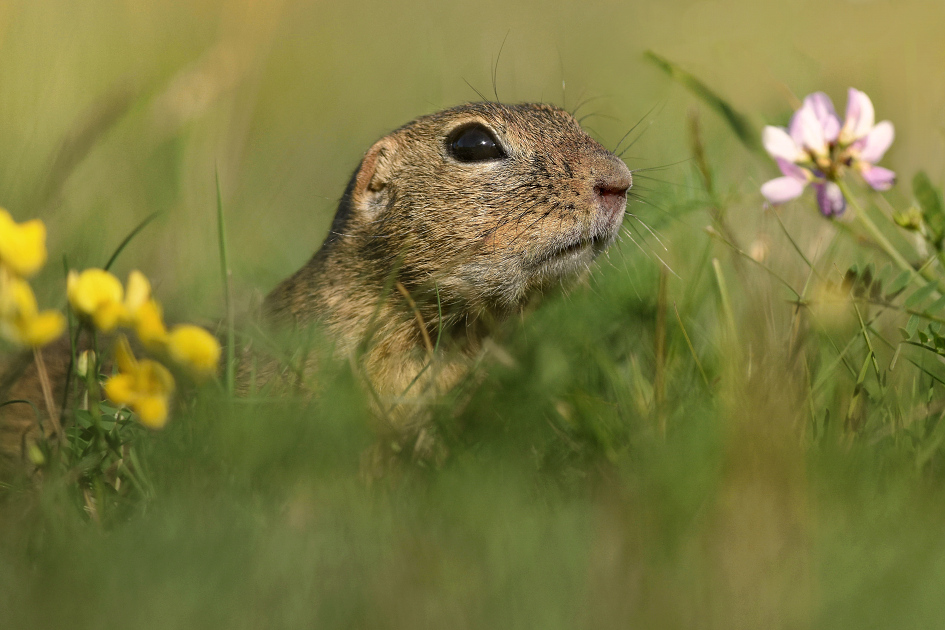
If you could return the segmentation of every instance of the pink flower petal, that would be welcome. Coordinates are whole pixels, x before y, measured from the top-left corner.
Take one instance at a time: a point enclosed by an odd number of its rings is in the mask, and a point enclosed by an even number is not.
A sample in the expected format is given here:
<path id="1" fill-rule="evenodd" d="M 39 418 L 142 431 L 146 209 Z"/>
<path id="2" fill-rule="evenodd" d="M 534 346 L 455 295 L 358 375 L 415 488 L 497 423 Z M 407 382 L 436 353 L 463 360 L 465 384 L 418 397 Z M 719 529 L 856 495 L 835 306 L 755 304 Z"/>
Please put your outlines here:
<path id="1" fill-rule="evenodd" d="M 803 153 L 785 129 L 778 127 L 770 126 L 766 126 L 763 131 L 762 138 L 763 145 L 768 153 L 774 158 L 780 158 L 790 162 L 794 162 L 804 157 Z"/>
<path id="2" fill-rule="evenodd" d="M 840 142 L 844 144 L 849 144 L 866 136 L 874 126 L 875 114 L 872 102 L 866 94 L 851 87 L 848 93 L 848 100 L 845 120 L 839 136 Z"/>
<path id="3" fill-rule="evenodd" d="M 795 111 L 790 120 L 787 128 L 788 132 L 792 139 L 798 147 L 802 147 L 804 138 L 800 121 L 800 116 L 801 108 Z"/>
<path id="4" fill-rule="evenodd" d="M 889 189 L 896 182 L 896 175 L 892 170 L 877 166 L 869 166 L 861 169 L 861 173 L 867 184 L 875 190 L 885 191 Z"/>
<path id="5" fill-rule="evenodd" d="M 859 160 L 869 163 L 875 163 L 882 159 L 894 139 L 894 128 L 891 122 L 887 121 L 882 121 L 875 126 L 863 139 L 857 142 L 862 144 L 859 148 Z"/>
<path id="6" fill-rule="evenodd" d="M 821 184 L 815 184 L 819 208 L 822 214 L 829 218 L 840 216 L 844 212 L 846 205 L 846 201 L 839 186 L 834 182 L 827 181 Z"/>
<path id="7" fill-rule="evenodd" d="M 789 132 L 796 144 L 819 155 L 826 155 L 828 150 L 824 134 L 824 130 L 811 104 L 806 104 L 796 111 L 790 123 Z"/>
<path id="8" fill-rule="evenodd" d="M 804 101 L 804 106 L 812 109 L 821 126 L 825 140 L 829 143 L 837 140 L 840 130 L 840 122 L 831 99 L 824 92 L 817 92 L 807 96 Z"/>
<path id="9" fill-rule="evenodd" d="M 769 202 L 776 205 L 781 204 L 796 198 L 801 195 L 807 183 L 796 178 L 784 176 L 768 181 L 761 186 L 761 193 Z"/>
<path id="10" fill-rule="evenodd" d="M 813 177 L 810 171 L 796 164 L 777 157 L 776 161 L 782 173 L 786 176 L 806 183 Z"/>

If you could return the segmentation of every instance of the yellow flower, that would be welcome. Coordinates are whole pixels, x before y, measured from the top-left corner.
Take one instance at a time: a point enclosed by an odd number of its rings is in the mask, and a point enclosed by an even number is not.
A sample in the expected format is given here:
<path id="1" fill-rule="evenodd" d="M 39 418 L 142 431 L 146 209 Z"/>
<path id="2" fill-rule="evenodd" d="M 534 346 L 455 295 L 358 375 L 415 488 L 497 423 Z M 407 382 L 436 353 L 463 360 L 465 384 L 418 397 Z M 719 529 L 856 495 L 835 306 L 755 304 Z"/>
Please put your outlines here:
<path id="1" fill-rule="evenodd" d="M 139 361 L 135 358 L 125 337 L 120 335 L 116 352 L 116 361 L 120 373 L 108 379 L 104 386 L 106 396 L 115 404 L 128 406 L 134 411 L 140 423 L 152 429 L 162 429 L 167 421 L 169 400 L 174 388 L 174 381 L 169 371 L 157 362 L 146 359 Z"/>
<path id="2" fill-rule="evenodd" d="M 28 277 L 32 275 L 42 267 L 46 260 L 47 254 L 45 245 L 46 233 L 45 226 L 41 220 L 36 219 L 17 224 L 6 210 L 0 208 L 0 261 L 20 277 Z"/>
<path id="3" fill-rule="evenodd" d="M 63 333 L 66 324 L 65 317 L 57 311 L 51 310 L 39 312 L 36 298 L 29 284 L 24 280 L 4 273 L 4 277 L 0 281 L 0 334 L 8 340 L 18 344 L 34 347 L 41 347 L 55 340 Z"/>
<path id="4" fill-rule="evenodd" d="M 161 306 L 151 296 L 151 285 L 147 278 L 137 270 L 130 272 L 126 287 L 125 306 L 125 319 L 124 324 L 134 327 L 141 342 L 152 351 L 161 348 L 167 339 L 167 331 L 163 322 Z"/>
<path id="5" fill-rule="evenodd" d="M 133 319 L 140 308 L 151 299 L 151 286 L 146 276 L 139 271 L 135 270 L 130 272 L 126 286 L 125 304 L 128 316 Z"/>
<path id="6" fill-rule="evenodd" d="M 202 328 L 192 325 L 179 325 L 174 327 L 168 336 L 167 343 L 167 349 L 169 354 L 174 361 L 189 368 L 199 376 L 212 376 L 216 374 L 221 352 L 220 344 L 215 337 Z"/>
<path id="7" fill-rule="evenodd" d="M 148 300 L 137 309 L 134 324 L 139 340 L 150 350 L 154 351 L 162 347 L 167 342 L 168 334 L 164 324 L 160 305 L 155 300 Z"/>
<path id="8" fill-rule="evenodd" d="M 104 270 L 92 268 L 82 272 L 70 271 L 67 280 L 67 294 L 70 304 L 77 314 L 91 320 L 95 326 L 104 332 L 109 332 L 127 317 L 127 309 L 122 301 L 123 291 L 121 283 L 115 276 Z"/>

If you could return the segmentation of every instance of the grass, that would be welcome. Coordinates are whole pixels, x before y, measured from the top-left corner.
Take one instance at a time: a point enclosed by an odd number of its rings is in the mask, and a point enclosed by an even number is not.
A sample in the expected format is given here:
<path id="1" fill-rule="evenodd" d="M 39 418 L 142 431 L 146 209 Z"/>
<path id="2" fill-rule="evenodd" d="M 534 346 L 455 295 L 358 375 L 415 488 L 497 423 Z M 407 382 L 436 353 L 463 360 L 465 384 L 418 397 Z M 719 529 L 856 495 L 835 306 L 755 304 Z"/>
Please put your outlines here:
<path id="1" fill-rule="evenodd" d="M 343 7 L 206 1 L 99 5 L 52 12 L 18 1 L 0 13 L 0 147 L 0 203 L 20 219 L 39 215 L 50 227 L 50 250 L 77 267 L 103 263 L 137 224 L 159 212 L 114 262 L 118 274 L 144 269 L 173 319 L 218 321 L 295 269 L 319 243 L 348 172 L 372 140 L 413 116 L 472 97 L 464 77 L 483 91 L 493 80 L 488 63 L 512 26 L 497 72 L 498 94 L 508 100 L 559 100 L 562 65 L 568 82 L 563 99 L 573 108 L 580 92 L 614 94 L 587 106 L 600 115 L 585 122 L 610 147 L 657 102 L 626 158 L 638 171 L 624 240 L 600 262 L 587 285 L 545 297 L 536 308 L 499 328 L 475 382 L 431 406 L 445 451 L 436 464 L 396 455 L 369 412 L 369 402 L 348 364 L 325 364 L 315 400 L 230 396 L 222 385 L 186 395 L 165 431 L 136 437 L 139 479 L 101 504 L 102 524 L 92 521 L 73 482 L 53 475 L 38 494 L 22 481 L 0 489 L 0 626 L 15 628 L 130 626 L 140 627 L 565 628 L 938 628 L 945 609 L 945 506 L 945 374 L 936 348 L 942 307 L 936 288 L 905 276 L 856 224 L 823 221 L 807 197 L 775 214 L 760 211 L 758 187 L 775 169 L 733 133 L 730 120 L 750 139 L 765 121 L 783 124 L 792 108 L 766 73 L 771 70 L 800 94 L 823 88 L 838 98 L 849 83 L 866 89 L 900 135 L 886 162 L 904 181 L 885 197 L 849 187 L 895 249 L 919 261 L 908 235 L 882 218 L 913 203 L 933 206 L 943 152 L 925 141 L 937 117 L 933 61 L 914 61 L 899 39 L 878 37 L 856 56 L 842 40 L 813 59 L 787 43 L 814 51 L 840 20 L 868 36 L 878 8 L 863 5 L 854 15 L 829 8 L 816 26 L 785 16 L 782 35 L 765 35 L 766 11 L 748 3 L 726 5 L 732 19 L 751 26 L 727 45 L 748 48 L 768 65 L 720 70 L 731 53 L 704 40 L 713 19 L 694 4 L 589 6 L 584 16 L 555 4 L 535 23 L 532 4 L 494 5 L 501 29 L 479 13 L 414 4 L 396 10 L 371 4 L 357 29 Z M 648 19 L 632 47 L 601 37 L 593 12 L 607 9 L 619 20 Z M 931 48 L 939 44 L 926 19 L 899 17 L 887 29 Z M 62 299 L 62 273 L 50 263 L 36 284 L 46 304 Z M 366 475 L 365 458 L 379 449 L 398 461 L 381 475 Z M 646 50 L 681 68 L 682 86 L 643 57 Z M 916 105 L 904 86 L 912 80 L 933 94 Z M 933 174 L 912 193 L 907 183 L 920 168 Z M 390 47 L 388 30 L 417 35 Z M 561 42 L 560 64 L 548 39 Z M 923 271 L 942 277 L 936 260 Z"/>

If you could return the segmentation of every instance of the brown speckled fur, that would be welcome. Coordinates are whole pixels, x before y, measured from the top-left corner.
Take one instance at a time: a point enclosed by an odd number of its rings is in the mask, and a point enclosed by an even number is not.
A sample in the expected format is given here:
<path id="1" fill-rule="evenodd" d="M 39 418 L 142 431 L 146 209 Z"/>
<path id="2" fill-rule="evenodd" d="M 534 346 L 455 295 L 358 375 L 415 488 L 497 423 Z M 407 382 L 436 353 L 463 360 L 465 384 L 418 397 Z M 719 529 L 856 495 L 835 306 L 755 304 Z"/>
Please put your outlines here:
<path id="1" fill-rule="evenodd" d="M 28 445 L 39 437 L 41 431 L 46 438 L 52 438 L 53 434 L 49 411 L 46 407 L 36 366 L 31 352 L 4 357 L 0 365 L 0 402 L 11 403 L 0 406 L 0 480 L 20 468 L 22 462 L 27 461 Z M 58 420 L 61 409 L 63 389 L 70 358 L 70 348 L 68 339 L 64 338 L 42 350 L 49 379 L 54 388 L 53 413 Z"/>

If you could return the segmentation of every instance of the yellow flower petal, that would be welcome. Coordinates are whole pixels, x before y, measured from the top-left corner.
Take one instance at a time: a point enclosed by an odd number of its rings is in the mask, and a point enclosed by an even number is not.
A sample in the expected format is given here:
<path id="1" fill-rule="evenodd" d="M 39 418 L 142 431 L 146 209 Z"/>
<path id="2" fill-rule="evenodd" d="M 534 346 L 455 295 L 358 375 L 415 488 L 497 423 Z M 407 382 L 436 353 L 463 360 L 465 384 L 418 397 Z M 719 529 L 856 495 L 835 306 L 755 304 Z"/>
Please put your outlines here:
<path id="1" fill-rule="evenodd" d="M 170 333 L 167 343 L 168 352 L 174 361 L 191 369 L 199 374 L 208 376 L 216 374 L 218 367 L 221 351 L 220 345 L 216 338 L 204 329 L 193 325 L 178 325 Z"/>
<path id="2" fill-rule="evenodd" d="M 72 297 L 74 293 L 77 289 L 79 282 L 79 273 L 74 269 L 69 271 L 67 277 L 67 296 L 71 302 L 73 298 Z"/>
<path id="3" fill-rule="evenodd" d="M 145 359 L 139 362 L 137 386 L 142 394 L 169 396 L 174 390 L 174 381 L 173 377 L 167 369 L 162 365 L 154 361 Z"/>
<path id="4" fill-rule="evenodd" d="M 151 286 L 146 276 L 139 271 L 133 270 L 129 275 L 126 287 L 125 305 L 128 311 L 129 316 L 133 318 L 140 307 L 149 301 L 151 297 Z"/>
<path id="5" fill-rule="evenodd" d="M 2 265 L 0 265 L 0 318 L 8 318 L 14 316 L 17 310 L 12 287 L 14 282 L 19 279 L 12 275 L 12 272 Z"/>
<path id="6" fill-rule="evenodd" d="M 65 327 L 65 319 L 62 314 L 52 310 L 39 313 L 35 296 L 29 284 L 23 279 L 7 275 L 0 286 L 0 334 L 7 339 L 18 344 L 40 347 L 49 343 L 61 335 Z"/>
<path id="7" fill-rule="evenodd" d="M 37 301 L 30 285 L 24 280 L 17 278 L 11 278 L 6 288 L 9 298 L 8 304 L 11 308 L 11 312 L 16 316 L 23 318 L 31 318 L 35 316 L 38 310 Z"/>
<path id="8" fill-rule="evenodd" d="M 47 254 L 45 245 L 46 235 L 46 228 L 42 221 L 35 219 L 18 225 L 7 211 L 0 209 L 0 260 L 19 276 L 26 277 L 31 276 L 42 267 L 46 260 Z"/>
<path id="9" fill-rule="evenodd" d="M 98 309 L 92 313 L 92 321 L 98 329 L 104 332 L 109 332 L 116 328 L 127 316 L 127 311 L 122 303 L 108 302 L 100 305 Z"/>
<path id="10" fill-rule="evenodd" d="M 146 359 L 139 361 L 134 358 L 126 337 L 120 335 L 116 349 L 116 359 L 120 372 L 106 381 L 104 388 L 106 396 L 114 403 L 130 407 L 143 425 L 156 429 L 164 427 L 167 420 L 169 399 L 174 389 L 174 380 L 169 371 L 162 365 L 154 361 Z"/>
<path id="11" fill-rule="evenodd" d="M 138 399 L 138 393 L 134 390 L 135 378 L 129 374 L 120 373 L 109 378 L 104 385 L 104 391 L 109 400 L 119 405 L 129 405 Z"/>
<path id="12" fill-rule="evenodd" d="M 151 396 L 142 398 L 136 402 L 133 408 L 141 424 L 152 429 L 161 429 L 166 425 L 168 413 L 168 402 L 165 397 L 157 396 Z"/>
<path id="13" fill-rule="evenodd" d="M 60 337 L 66 328 L 66 319 L 62 313 L 52 310 L 48 310 L 36 315 L 33 319 L 23 322 L 21 329 L 22 340 L 28 345 L 34 347 L 44 346 Z"/>
<path id="14" fill-rule="evenodd" d="M 167 332 L 163 320 L 160 306 L 153 300 L 149 300 L 138 308 L 134 320 L 136 332 L 141 342 L 150 350 L 155 350 L 163 346 L 167 339 Z"/>
<path id="15" fill-rule="evenodd" d="M 138 363 L 133 354 L 127 339 L 124 335 L 119 335 L 115 351 L 115 355 L 116 363 L 120 371 L 124 374 L 135 375 L 138 370 Z"/>
<path id="16" fill-rule="evenodd" d="M 114 328 L 125 313 L 125 308 L 122 303 L 123 291 L 121 283 L 115 276 L 104 270 L 92 268 L 79 273 L 70 270 L 67 282 L 67 296 L 72 307 L 79 315 L 93 320 L 96 325 L 104 331 L 108 331 Z"/>

